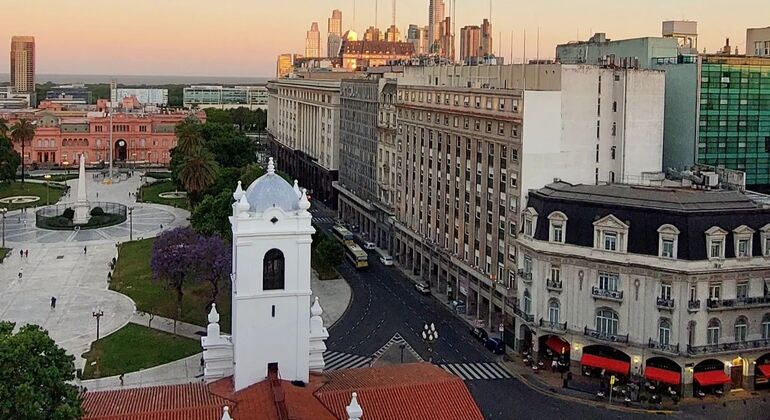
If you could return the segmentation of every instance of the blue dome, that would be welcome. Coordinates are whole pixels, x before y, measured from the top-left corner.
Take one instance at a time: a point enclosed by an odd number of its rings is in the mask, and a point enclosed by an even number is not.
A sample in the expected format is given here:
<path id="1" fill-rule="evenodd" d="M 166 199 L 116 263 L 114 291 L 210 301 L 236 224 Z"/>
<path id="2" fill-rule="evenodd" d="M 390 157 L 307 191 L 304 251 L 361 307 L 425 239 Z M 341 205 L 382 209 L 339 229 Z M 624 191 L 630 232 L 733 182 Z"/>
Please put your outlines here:
<path id="1" fill-rule="evenodd" d="M 274 207 L 279 208 L 287 212 L 299 209 L 299 199 L 296 192 L 290 184 L 280 176 L 270 171 L 252 183 L 245 192 L 246 197 L 250 205 L 250 212 L 263 212 L 268 209 Z"/>

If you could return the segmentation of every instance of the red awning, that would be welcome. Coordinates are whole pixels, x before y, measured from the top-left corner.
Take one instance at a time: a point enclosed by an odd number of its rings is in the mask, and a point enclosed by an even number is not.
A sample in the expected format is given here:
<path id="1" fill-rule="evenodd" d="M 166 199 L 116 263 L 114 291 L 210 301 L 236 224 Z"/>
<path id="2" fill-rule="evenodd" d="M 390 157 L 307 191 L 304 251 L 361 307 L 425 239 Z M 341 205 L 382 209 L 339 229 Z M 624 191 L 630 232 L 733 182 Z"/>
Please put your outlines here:
<path id="1" fill-rule="evenodd" d="M 681 381 L 681 374 L 678 372 L 649 366 L 645 368 L 645 376 L 648 380 L 655 381 L 672 385 L 680 385 Z"/>
<path id="2" fill-rule="evenodd" d="M 707 386 L 722 385 L 731 382 L 731 379 L 723 371 L 719 370 L 712 370 L 714 371 L 696 372 L 693 375 L 694 380 L 701 386 Z"/>
<path id="3" fill-rule="evenodd" d="M 607 371 L 624 375 L 628 375 L 630 368 L 630 364 L 626 362 L 614 359 L 594 355 L 588 354 L 583 354 L 581 361 L 581 365 L 602 369 L 606 369 Z"/>
<path id="4" fill-rule="evenodd" d="M 760 370 L 765 377 L 766 378 L 770 379 L 770 364 L 766 364 L 762 365 L 758 365 L 759 370 Z"/>
<path id="5" fill-rule="evenodd" d="M 561 355 L 566 354 L 569 349 L 569 344 L 563 340 L 556 336 L 551 336 L 545 341 L 545 345 L 555 353 Z"/>

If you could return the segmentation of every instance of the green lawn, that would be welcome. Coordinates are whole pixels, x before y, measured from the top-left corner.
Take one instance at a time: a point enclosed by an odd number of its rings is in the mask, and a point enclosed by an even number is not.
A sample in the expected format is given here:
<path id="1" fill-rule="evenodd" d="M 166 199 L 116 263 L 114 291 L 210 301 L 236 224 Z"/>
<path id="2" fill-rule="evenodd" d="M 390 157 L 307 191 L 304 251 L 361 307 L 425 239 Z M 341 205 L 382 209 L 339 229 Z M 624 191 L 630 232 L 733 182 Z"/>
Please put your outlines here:
<path id="1" fill-rule="evenodd" d="M 199 341 L 155 330 L 135 324 L 127 324 L 126 326 L 104 338 L 92 343 L 90 350 L 82 355 L 87 360 L 82 379 L 90 379 L 113 376 L 161 365 L 167 363 L 191 356 L 202 351 Z"/>
<path id="2" fill-rule="evenodd" d="M 140 197 L 143 202 L 153 203 L 167 205 L 185 209 L 189 209 L 189 203 L 186 198 L 176 199 L 167 199 L 159 197 L 161 193 L 177 191 L 176 187 L 172 181 L 168 180 L 169 181 L 163 181 L 147 184 L 141 187 Z"/>
<path id="3" fill-rule="evenodd" d="M 5 257 L 7 257 L 11 250 L 7 248 L 0 248 L 0 263 L 2 263 L 3 262 Z"/>
<path id="4" fill-rule="evenodd" d="M 10 211 L 19 209 L 25 207 L 43 206 L 49 204 L 54 204 L 58 202 L 60 198 L 66 191 L 65 187 L 55 184 L 50 184 L 48 192 L 46 190 L 46 184 L 30 183 L 10 182 L 12 183 L 0 183 L 0 198 L 16 196 L 23 196 L 23 195 L 40 197 L 40 200 L 35 202 L 24 205 L 20 204 L 0 204 L 0 207 L 6 208 Z M 48 196 L 49 201 L 45 202 Z"/>
<path id="5" fill-rule="evenodd" d="M 110 285 L 111 289 L 131 297 L 136 303 L 138 311 L 151 313 L 170 318 L 176 318 L 176 296 L 174 291 L 168 289 L 161 283 L 153 282 L 150 264 L 153 239 L 121 243 L 117 264 Z M 186 286 L 182 307 L 181 321 L 205 327 L 207 323 L 206 305 L 208 304 L 211 292 L 211 286 L 207 282 Z M 220 324 L 223 331 L 230 331 L 231 292 L 229 284 L 220 290 L 217 302 L 217 309 L 221 316 Z"/>

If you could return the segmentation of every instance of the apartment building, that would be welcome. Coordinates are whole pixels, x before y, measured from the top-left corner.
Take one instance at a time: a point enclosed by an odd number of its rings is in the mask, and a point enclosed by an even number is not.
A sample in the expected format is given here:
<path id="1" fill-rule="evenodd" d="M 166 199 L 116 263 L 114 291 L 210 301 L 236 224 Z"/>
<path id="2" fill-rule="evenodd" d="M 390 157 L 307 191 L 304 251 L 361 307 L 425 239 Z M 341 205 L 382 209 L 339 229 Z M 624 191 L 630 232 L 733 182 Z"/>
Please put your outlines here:
<path id="1" fill-rule="evenodd" d="M 321 200 L 329 206 L 337 208 L 337 194 L 332 185 L 338 178 L 340 155 L 340 80 L 304 79 L 284 78 L 268 82 L 268 138 L 272 156 L 276 157 L 282 170 L 295 176 L 304 187 L 309 189 L 313 198 Z"/>
<path id="2" fill-rule="evenodd" d="M 593 66 L 551 65 L 455 66 L 407 68 L 399 82 L 396 108 L 398 125 L 397 141 L 395 254 L 400 265 L 429 281 L 434 289 L 451 299 L 466 302 L 468 315 L 478 318 L 480 323 L 497 331 L 506 307 L 505 340 L 513 347 L 512 315 L 517 255 L 515 241 L 519 230 L 520 204 L 526 202 L 526 191 L 546 185 L 556 177 L 591 184 L 618 182 L 661 170 L 664 77 L 663 72 Z"/>
<path id="3" fill-rule="evenodd" d="M 763 28 L 748 28 L 746 36 L 746 56 L 770 57 L 770 26 Z"/>
<path id="4" fill-rule="evenodd" d="M 712 190 L 677 187 L 637 187 L 626 185 L 574 185 L 560 181 L 529 193 L 529 199 L 523 213 L 523 230 L 518 240 L 519 251 L 515 312 L 518 325 L 516 333 L 518 349 L 531 349 L 540 355 L 559 356 L 581 365 L 585 372 L 602 369 L 619 376 L 642 375 L 653 381 L 662 382 L 688 397 L 701 389 L 729 384 L 734 388 L 752 389 L 767 382 L 770 371 L 770 210 L 767 205 L 770 197 L 727 190 Z"/>
<path id="5" fill-rule="evenodd" d="M 266 109 L 268 95 L 266 86 L 262 85 L 250 86 L 232 86 L 210 85 L 192 85 L 183 89 L 183 104 L 185 108 L 191 108 L 204 109 L 208 108 L 223 109 L 232 109 L 241 107 L 245 107 L 251 110 L 262 109 Z"/>

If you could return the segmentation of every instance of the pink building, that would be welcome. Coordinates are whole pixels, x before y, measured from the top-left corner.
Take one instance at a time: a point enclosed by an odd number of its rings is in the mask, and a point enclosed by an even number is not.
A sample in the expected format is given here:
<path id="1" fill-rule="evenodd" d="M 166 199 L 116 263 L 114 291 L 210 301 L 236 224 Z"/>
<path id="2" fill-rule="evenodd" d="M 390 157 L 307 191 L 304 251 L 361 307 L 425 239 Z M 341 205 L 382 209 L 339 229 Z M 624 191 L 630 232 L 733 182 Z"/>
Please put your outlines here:
<path id="1" fill-rule="evenodd" d="M 79 163 L 79 155 L 84 155 L 88 165 L 95 165 L 109 160 L 110 144 L 109 118 L 103 114 L 86 116 L 65 112 L 49 112 L 43 111 L 34 116 L 37 126 L 35 138 L 25 145 L 25 163 L 29 165 L 37 164 L 42 166 L 53 165 L 74 165 Z M 124 113 L 113 114 L 113 160 L 118 163 L 168 165 L 170 161 L 170 151 L 176 144 L 175 127 L 189 115 L 189 113 L 174 113 L 134 114 Z M 205 113 L 199 112 L 194 115 L 205 123 Z M 15 144 L 16 150 L 21 154 L 21 144 Z"/>

